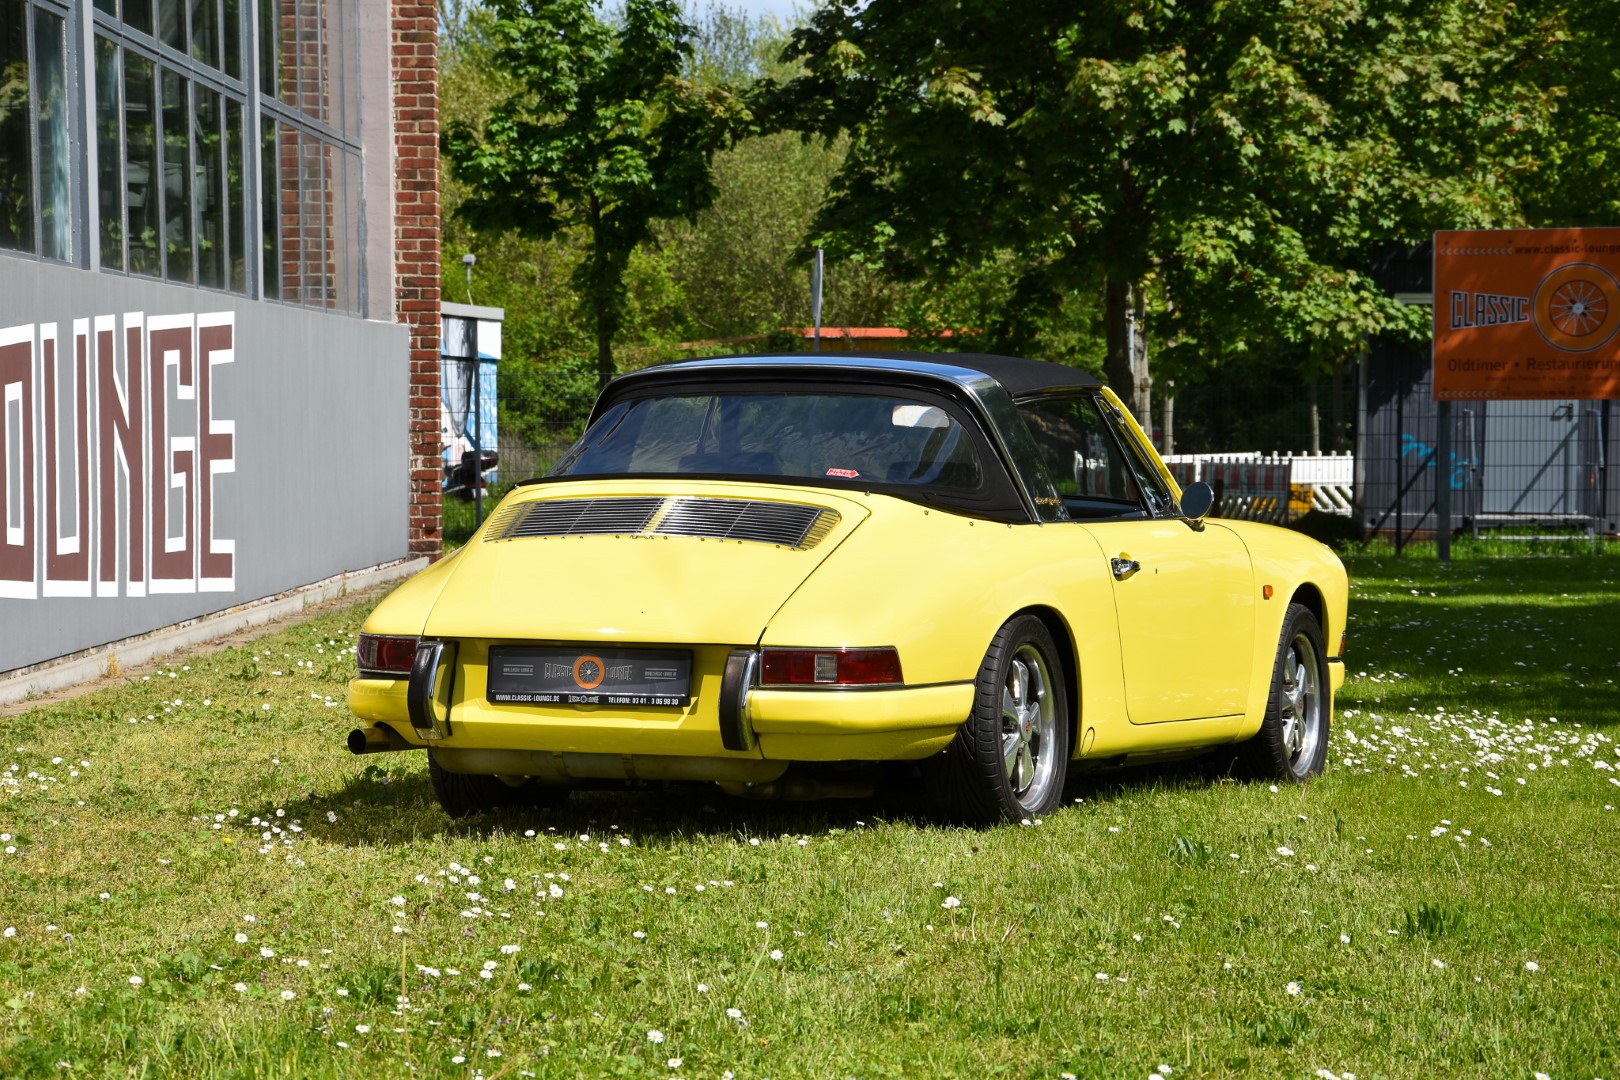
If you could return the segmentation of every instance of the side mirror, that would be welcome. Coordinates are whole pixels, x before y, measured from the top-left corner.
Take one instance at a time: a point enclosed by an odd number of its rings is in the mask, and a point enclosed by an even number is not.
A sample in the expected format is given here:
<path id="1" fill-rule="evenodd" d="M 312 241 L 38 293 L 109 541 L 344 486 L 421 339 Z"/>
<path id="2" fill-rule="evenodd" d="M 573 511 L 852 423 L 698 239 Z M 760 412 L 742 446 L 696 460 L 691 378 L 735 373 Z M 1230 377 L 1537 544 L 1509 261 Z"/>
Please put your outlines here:
<path id="1" fill-rule="evenodd" d="M 1214 492 L 1209 484 L 1199 481 L 1189 485 L 1183 490 L 1180 502 L 1181 513 L 1191 522 L 1199 522 L 1210 513 L 1214 504 Z"/>

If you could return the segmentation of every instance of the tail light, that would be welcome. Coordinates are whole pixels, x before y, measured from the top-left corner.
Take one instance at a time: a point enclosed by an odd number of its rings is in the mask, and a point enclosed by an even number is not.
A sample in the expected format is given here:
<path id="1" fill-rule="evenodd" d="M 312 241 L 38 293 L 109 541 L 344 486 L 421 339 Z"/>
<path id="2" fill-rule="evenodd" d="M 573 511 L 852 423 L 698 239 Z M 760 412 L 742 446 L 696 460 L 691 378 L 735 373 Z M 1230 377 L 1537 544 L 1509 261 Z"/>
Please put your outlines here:
<path id="1" fill-rule="evenodd" d="M 359 637 L 356 653 L 359 672 L 362 677 L 393 678 L 405 678 L 410 675 L 419 639 L 415 637 L 377 635 L 362 633 Z"/>
<path id="2" fill-rule="evenodd" d="M 761 656 L 760 685 L 764 687 L 783 686 L 854 686 L 899 685 L 903 680 L 897 652 L 893 647 L 849 649 L 764 649 Z"/>

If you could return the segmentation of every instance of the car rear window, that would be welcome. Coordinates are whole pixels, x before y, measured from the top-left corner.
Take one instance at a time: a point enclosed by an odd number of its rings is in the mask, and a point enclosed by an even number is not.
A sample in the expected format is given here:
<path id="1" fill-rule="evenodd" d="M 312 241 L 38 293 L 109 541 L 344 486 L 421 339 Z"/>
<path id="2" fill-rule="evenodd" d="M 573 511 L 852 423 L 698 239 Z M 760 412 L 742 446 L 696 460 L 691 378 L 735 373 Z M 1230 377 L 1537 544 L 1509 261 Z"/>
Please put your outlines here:
<path id="1" fill-rule="evenodd" d="M 631 399 L 610 407 L 553 470 L 551 476 L 672 474 L 676 475 L 785 478 L 875 485 L 909 485 L 966 493 L 982 487 L 984 473 L 975 443 L 961 420 L 941 405 L 901 395 L 809 392 L 720 392 Z"/>

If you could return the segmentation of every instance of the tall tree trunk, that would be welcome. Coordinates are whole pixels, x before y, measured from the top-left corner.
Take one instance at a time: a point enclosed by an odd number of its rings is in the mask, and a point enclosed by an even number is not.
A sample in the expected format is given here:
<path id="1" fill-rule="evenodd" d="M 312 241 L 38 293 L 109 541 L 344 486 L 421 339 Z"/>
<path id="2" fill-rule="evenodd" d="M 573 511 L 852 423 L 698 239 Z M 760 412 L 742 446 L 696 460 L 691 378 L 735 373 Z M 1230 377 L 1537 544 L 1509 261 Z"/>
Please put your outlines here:
<path id="1" fill-rule="evenodd" d="M 616 367 L 612 350 L 612 340 L 614 336 L 614 329 L 611 320 L 599 317 L 596 330 L 597 349 L 598 391 L 603 390 L 616 374 Z"/>
<path id="2" fill-rule="evenodd" d="M 1105 380 L 1121 400 L 1130 403 L 1134 394 L 1134 367 L 1130 341 L 1129 316 L 1132 289 L 1129 282 L 1118 280 L 1110 276 L 1105 283 L 1104 310 L 1104 325 L 1106 349 L 1104 367 Z"/>
<path id="3" fill-rule="evenodd" d="M 1319 379 L 1313 376 L 1308 384 L 1309 419 L 1310 431 L 1310 450 L 1312 454 L 1321 454 L 1321 417 L 1319 403 Z"/>
<path id="4" fill-rule="evenodd" d="M 615 266 L 612 253 L 607 248 L 609 241 L 598 197 L 593 194 L 590 198 L 588 213 L 592 239 L 591 247 L 587 255 L 590 279 L 585 299 L 594 316 L 597 351 L 598 391 L 602 391 L 617 373 L 611 345 L 619 327 L 619 306 L 623 285 L 621 268 Z"/>
<path id="5" fill-rule="evenodd" d="M 1148 368 L 1142 300 L 1131 281 L 1110 276 L 1105 286 L 1104 319 L 1106 346 L 1104 373 L 1110 387 L 1146 428 L 1151 428 L 1151 382 Z"/>
<path id="6" fill-rule="evenodd" d="M 1336 359 L 1332 371 L 1330 408 L 1331 412 L 1330 446 L 1335 453 L 1345 449 L 1345 430 L 1343 402 L 1344 395 L 1343 388 L 1344 375 L 1346 368 L 1351 361 L 1349 356 L 1342 356 Z"/>

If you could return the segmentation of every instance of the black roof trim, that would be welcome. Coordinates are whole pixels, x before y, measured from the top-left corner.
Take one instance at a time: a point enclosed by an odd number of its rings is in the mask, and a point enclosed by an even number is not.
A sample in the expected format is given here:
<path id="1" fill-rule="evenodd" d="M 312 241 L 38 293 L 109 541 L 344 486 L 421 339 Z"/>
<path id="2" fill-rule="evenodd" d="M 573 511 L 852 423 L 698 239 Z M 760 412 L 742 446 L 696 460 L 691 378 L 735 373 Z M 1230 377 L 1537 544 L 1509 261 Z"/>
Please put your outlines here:
<path id="1" fill-rule="evenodd" d="M 1091 388 L 1104 385 L 1096 376 L 1083 370 L 1056 363 L 991 354 L 946 354 L 960 366 L 983 372 L 1002 384 L 1012 396 L 1019 397 L 1026 394 L 1064 389 Z"/>
<path id="2" fill-rule="evenodd" d="M 1072 389 L 1094 388 L 1104 384 L 1089 372 L 1059 364 L 993 354 L 971 353 L 875 352 L 870 351 L 809 354 L 768 354 L 713 357 L 644 369 L 626 378 L 653 377 L 652 372 L 674 372 L 753 365 L 787 370 L 813 368 L 837 369 L 850 360 L 869 371 L 888 369 L 901 373 L 950 379 L 953 373 L 977 373 L 997 381 L 1013 397 Z"/>

